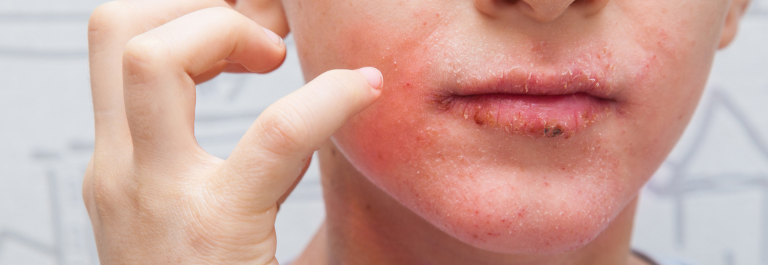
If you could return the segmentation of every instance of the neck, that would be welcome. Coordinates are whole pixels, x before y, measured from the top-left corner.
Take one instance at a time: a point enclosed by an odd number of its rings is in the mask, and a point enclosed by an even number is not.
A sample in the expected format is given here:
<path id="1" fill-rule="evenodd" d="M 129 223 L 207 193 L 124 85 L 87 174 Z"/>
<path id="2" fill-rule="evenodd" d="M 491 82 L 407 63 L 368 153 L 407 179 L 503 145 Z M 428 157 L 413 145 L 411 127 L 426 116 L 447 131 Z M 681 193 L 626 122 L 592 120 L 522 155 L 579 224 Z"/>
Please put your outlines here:
<path id="1" fill-rule="evenodd" d="M 319 154 L 327 217 L 326 222 L 296 264 L 319 264 L 365 264 L 510 264 L 537 264 L 608 265 L 627 264 L 630 257 L 629 246 L 636 202 L 636 198 L 630 203 L 601 234 L 586 246 L 567 253 L 540 255 L 512 255 L 486 251 L 466 244 L 441 231 L 402 205 L 370 182 L 349 163 L 333 144 L 328 143 L 320 150 Z"/>

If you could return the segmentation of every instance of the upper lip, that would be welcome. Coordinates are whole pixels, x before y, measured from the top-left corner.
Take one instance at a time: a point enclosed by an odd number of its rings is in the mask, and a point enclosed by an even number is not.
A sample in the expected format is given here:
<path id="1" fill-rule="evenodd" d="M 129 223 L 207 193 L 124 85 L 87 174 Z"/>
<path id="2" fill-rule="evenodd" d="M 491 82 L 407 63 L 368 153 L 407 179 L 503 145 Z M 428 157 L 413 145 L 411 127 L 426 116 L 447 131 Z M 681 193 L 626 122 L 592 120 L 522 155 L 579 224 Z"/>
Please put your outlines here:
<path id="1" fill-rule="evenodd" d="M 541 69 L 527 68 L 520 66 L 494 71 L 485 71 L 485 75 L 469 74 L 456 75 L 455 84 L 447 86 L 449 96 L 469 96 L 487 94 L 514 94 L 540 96 L 566 95 L 570 94 L 583 93 L 600 99 L 615 100 L 618 92 L 614 89 L 615 85 L 612 77 L 613 65 L 603 67 L 587 66 L 570 66 L 561 68 Z"/>

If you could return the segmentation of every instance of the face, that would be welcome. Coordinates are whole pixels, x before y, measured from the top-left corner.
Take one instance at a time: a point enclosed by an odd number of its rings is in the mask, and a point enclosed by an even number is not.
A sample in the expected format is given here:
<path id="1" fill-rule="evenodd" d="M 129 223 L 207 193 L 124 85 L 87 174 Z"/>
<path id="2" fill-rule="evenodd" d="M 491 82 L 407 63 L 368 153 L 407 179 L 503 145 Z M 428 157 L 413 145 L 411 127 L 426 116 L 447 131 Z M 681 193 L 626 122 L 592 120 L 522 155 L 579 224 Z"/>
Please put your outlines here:
<path id="1" fill-rule="evenodd" d="M 383 72 L 385 85 L 382 96 L 373 105 L 349 121 L 332 139 L 358 171 L 396 200 L 438 228 L 468 244 L 487 250 L 505 253 L 553 253 L 577 249 L 595 238 L 635 196 L 675 144 L 700 98 L 728 11 L 729 1 L 597 0 L 564 1 L 439 0 L 287 0 L 283 2 L 307 81 L 329 69 L 374 66 Z"/>

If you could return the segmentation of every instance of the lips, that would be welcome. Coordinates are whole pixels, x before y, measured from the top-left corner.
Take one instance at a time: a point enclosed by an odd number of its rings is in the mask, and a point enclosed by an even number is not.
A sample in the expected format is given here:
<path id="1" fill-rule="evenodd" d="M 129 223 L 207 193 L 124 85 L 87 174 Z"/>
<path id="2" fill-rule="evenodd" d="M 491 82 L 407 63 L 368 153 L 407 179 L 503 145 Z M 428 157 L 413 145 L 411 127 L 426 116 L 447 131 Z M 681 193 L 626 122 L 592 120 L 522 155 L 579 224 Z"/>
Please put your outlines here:
<path id="1" fill-rule="evenodd" d="M 605 65 L 601 67 L 582 67 L 572 66 L 557 70 L 543 70 L 515 67 L 508 70 L 492 71 L 484 76 L 476 75 L 457 76 L 454 84 L 446 84 L 443 91 L 436 94 L 435 101 L 439 110 L 482 127 L 502 130 L 508 133 L 526 135 L 534 137 L 557 137 L 568 138 L 611 115 L 616 109 L 617 92 L 614 88 L 616 82 L 611 78 L 612 65 Z"/>

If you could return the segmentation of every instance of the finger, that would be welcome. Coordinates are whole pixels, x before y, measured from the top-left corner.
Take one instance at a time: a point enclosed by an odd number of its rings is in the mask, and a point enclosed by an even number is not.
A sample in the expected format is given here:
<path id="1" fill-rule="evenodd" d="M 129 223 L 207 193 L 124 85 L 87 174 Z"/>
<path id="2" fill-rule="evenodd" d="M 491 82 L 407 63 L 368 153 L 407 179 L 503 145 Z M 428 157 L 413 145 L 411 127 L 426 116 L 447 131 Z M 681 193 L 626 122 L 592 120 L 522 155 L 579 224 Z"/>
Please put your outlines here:
<path id="1" fill-rule="evenodd" d="M 356 71 L 346 70 L 332 70 L 321 75 L 306 85 L 267 108 L 260 116 L 237 145 L 227 161 L 223 162 L 224 176 L 220 181 L 233 190 L 241 190 L 240 197 L 258 210 L 268 210 L 288 189 L 299 175 L 306 161 L 304 159 L 316 150 L 340 127 L 350 118 L 372 103 L 379 96 L 382 79 L 380 72 L 374 68 L 363 68 Z"/>
<path id="2" fill-rule="evenodd" d="M 157 155 L 176 154 L 191 154 L 189 150 L 199 150 L 193 135 L 195 98 L 194 81 L 192 77 L 203 73 L 225 58 L 240 64 L 252 72 L 265 72 L 276 68 L 284 59 L 285 49 L 281 39 L 230 8 L 214 7 L 193 12 L 149 31 L 134 38 L 126 44 L 123 61 L 124 92 L 126 113 L 134 147 L 134 153 L 150 161 L 155 160 Z"/>
<path id="3" fill-rule="evenodd" d="M 88 26 L 90 75 L 94 110 L 96 141 L 96 152 L 103 150 L 117 150 L 116 146 L 123 147 L 130 142 L 130 136 L 124 108 L 122 73 L 122 61 L 123 49 L 128 40 L 137 35 L 185 14 L 193 11 L 216 6 L 227 7 L 227 3 L 219 0 L 168 0 L 162 1 L 149 0 L 145 1 L 117 1 L 109 2 L 98 7 L 91 15 Z"/>

